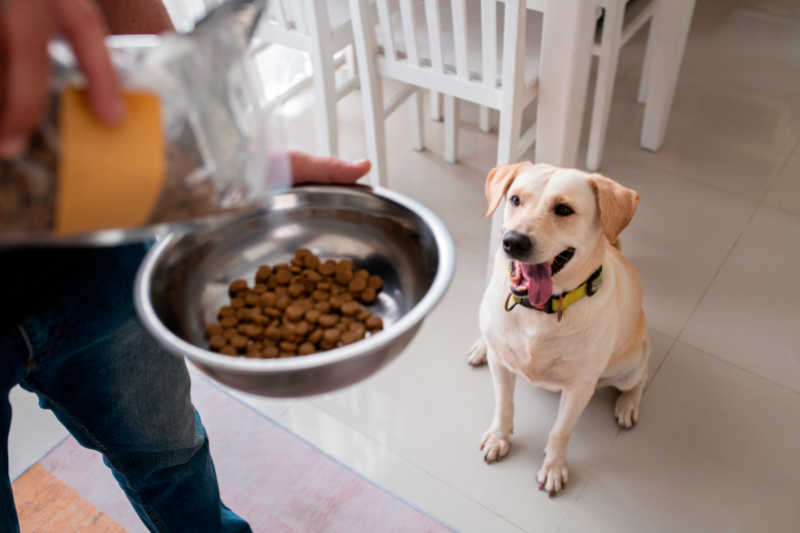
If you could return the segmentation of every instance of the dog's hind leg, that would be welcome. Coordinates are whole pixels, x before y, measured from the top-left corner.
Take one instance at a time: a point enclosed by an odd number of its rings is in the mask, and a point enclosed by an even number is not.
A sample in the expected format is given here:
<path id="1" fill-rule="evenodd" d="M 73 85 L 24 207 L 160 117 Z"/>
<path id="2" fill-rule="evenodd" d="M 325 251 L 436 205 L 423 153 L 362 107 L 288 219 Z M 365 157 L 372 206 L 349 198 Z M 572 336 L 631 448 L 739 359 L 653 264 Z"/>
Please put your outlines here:
<path id="1" fill-rule="evenodd" d="M 487 344 L 482 334 L 479 339 L 474 344 L 470 350 L 467 357 L 467 361 L 469 365 L 476 366 L 486 363 L 487 359 Z"/>
<path id="2" fill-rule="evenodd" d="M 644 354 L 642 367 L 639 373 L 640 377 L 638 381 L 632 388 L 623 391 L 617 400 L 615 408 L 615 415 L 618 425 L 623 429 L 629 429 L 636 425 L 638 421 L 642 395 L 647 381 L 648 371 L 648 361 L 651 348 L 649 339 L 648 337 L 643 348 Z"/>

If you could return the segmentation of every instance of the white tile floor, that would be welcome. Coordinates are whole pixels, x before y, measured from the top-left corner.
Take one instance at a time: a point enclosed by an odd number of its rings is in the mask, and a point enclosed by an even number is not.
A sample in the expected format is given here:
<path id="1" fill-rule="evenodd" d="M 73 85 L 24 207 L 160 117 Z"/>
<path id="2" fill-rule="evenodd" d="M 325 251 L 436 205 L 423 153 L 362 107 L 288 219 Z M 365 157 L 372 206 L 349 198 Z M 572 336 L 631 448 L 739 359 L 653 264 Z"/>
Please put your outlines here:
<path id="1" fill-rule="evenodd" d="M 468 368 L 463 357 L 477 334 L 477 310 L 482 294 L 489 230 L 484 211 L 483 183 L 496 155 L 496 135 L 478 133 L 476 107 L 463 106 L 459 165 L 444 164 L 442 124 L 426 123 L 427 151 L 412 152 L 404 109 L 391 118 L 388 130 L 390 186 L 425 203 L 442 217 L 457 243 L 458 265 L 452 288 L 404 354 L 392 366 L 357 386 L 335 394 L 298 401 L 277 401 L 241 395 L 246 401 L 360 473 L 463 532 L 800 531 L 800 459 L 800 187 L 800 8 L 795 0 L 699 0 L 665 145 L 656 155 L 637 148 L 643 109 L 634 102 L 646 36 L 637 36 L 623 52 L 611 116 L 603 173 L 638 191 L 643 196 L 635 219 L 622 238 L 624 249 L 642 278 L 653 347 L 651 381 L 643 397 L 641 421 L 633 431 L 619 432 L 613 421 L 614 391 L 599 391 L 580 419 L 570 444 L 571 485 L 552 501 L 538 490 L 534 479 L 559 400 L 556 395 L 522 384 L 516 389 L 516 429 L 508 459 L 486 467 L 477 445 L 492 416 L 492 389 L 488 368 Z M 49 415 L 39 412 L 30 396 L 18 390 L 12 395 L 16 416 L 11 435 L 12 477 L 64 435 Z M 359 96 L 355 94 L 340 102 L 343 158 L 365 157 Z M 313 95 L 294 99 L 287 144 L 313 152 Z"/>

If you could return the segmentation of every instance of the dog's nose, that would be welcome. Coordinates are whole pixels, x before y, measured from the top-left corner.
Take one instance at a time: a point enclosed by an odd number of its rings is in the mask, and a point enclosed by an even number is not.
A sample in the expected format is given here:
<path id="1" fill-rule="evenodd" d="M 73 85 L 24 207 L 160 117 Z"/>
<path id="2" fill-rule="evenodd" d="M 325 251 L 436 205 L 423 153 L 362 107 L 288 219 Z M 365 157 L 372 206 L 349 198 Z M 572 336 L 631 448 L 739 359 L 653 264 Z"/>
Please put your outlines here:
<path id="1" fill-rule="evenodd" d="M 503 238 L 503 248 L 505 252 L 511 256 L 519 259 L 529 253 L 533 246 L 531 239 L 525 235 L 515 232 L 507 232 Z"/>

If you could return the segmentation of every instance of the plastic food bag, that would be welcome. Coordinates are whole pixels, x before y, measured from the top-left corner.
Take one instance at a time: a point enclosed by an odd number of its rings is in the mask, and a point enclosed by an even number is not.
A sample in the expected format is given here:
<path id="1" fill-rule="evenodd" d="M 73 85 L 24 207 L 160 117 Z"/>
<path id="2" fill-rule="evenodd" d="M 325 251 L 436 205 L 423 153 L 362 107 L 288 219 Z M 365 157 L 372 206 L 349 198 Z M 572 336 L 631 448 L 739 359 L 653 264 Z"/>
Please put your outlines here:
<path id="1" fill-rule="evenodd" d="M 157 114 L 161 131 L 140 129 L 137 138 L 150 147 L 145 151 L 119 132 L 105 133 L 90 124 L 98 150 L 91 143 L 76 151 L 85 132 L 74 124 L 92 122 L 85 118 L 74 88 L 85 84 L 68 44 L 61 42 L 50 43 L 53 71 L 50 103 L 48 112 L 33 136 L 28 152 L 15 160 L 0 161 L 0 245 L 71 244 L 108 245 L 145 238 L 180 227 L 206 226 L 258 208 L 269 191 L 286 187 L 290 184 L 289 167 L 278 152 L 268 152 L 263 90 L 254 63 L 246 51 L 266 0 L 228 0 L 195 25 L 193 32 L 183 35 L 109 37 L 107 44 L 132 112 Z M 115 146 L 135 168 L 122 167 L 106 176 L 103 169 L 114 168 L 115 158 L 101 150 L 117 134 L 122 135 Z M 142 158 L 158 158 L 149 167 L 151 176 L 142 179 L 136 174 Z"/>

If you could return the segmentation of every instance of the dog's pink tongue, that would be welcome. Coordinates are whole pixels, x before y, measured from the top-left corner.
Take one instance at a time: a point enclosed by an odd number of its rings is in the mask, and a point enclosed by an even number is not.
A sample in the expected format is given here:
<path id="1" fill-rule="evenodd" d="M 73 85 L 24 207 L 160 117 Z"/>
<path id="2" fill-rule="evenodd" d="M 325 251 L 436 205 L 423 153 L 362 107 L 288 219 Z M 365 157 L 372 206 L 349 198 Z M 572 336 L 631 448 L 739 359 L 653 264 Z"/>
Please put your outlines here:
<path id="1" fill-rule="evenodd" d="M 549 299 L 552 295 L 553 286 L 551 265 L 545 263 L 533 265 L 520 263 L 522 274 L 528 282 L 528 297 L 532 304 L 537 307 L 542 307 Z"/>

